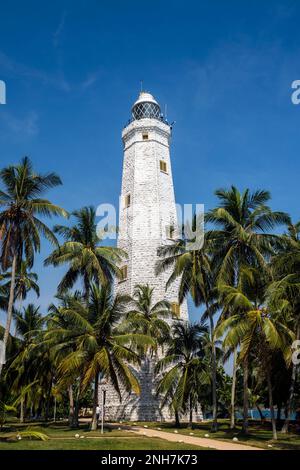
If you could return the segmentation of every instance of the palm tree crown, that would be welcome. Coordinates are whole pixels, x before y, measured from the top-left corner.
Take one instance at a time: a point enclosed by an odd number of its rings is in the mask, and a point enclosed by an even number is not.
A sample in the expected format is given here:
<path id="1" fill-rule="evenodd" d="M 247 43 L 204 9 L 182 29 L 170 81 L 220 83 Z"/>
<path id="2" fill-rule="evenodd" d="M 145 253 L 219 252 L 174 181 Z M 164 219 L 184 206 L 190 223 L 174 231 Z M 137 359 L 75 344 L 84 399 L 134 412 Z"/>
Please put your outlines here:
<path id="1" fill-rule="evenodd" d="M 52 232 L 47 226 L 39 217 L 63 216 L 67 215 L 66 211 L 46 199 L 41 198 L 44 192 L 61 184 L 59 176 L 54 173 L 49 173 L 45 175 L 41 175 L 34 172 L 29 157 L 24 157 L 20 164 L 6 167 L 0 171 L 0 180 L 4 186 L 4 190 L 0 190 L 0 204 L 3 208 L 0 214 L 0 223 L 1 245 L 0 260 L 3 270 L 6 270 L 11 263 L 14 255 L 17 255 L 19 260 L 23 259 L 23 252 L 30 266 L 32 265 L 34 252 L 40 250 L 40 234 L 44 235 L 51 243 L 57 244 L 56 238 Z"/>
<path id="2" fill-rule="evenodd" d="M 218 277 L 219 281 L 228 284 L 235 285 L 238 281 L 239 271 L 242 266 L 247 265 L 258 265 L 265 270 L 265 258 L 271 256 L 273 252 L 272 245 L 279 239 L 276 235 L 266 232 L 272 230 L 280 224 L 285 224 L 290 222 L 289 216 L 282 212 L 274 212 L 266 205 L 270 198 L 269 192 L 262 190 L 251 192 L 248 188 L 241 194 L 236 187 L 232 186 L 230 190 L 220 189 L 215 192 L 220 201 L 220 205 L 208 213 L 206 217 L 206 221 L 213 224 L 216 228 L 208 232 L 208 238 L 212 240 L 213 258 L 219 272 Z"/>
<path id="3" fill-rule="evenodd" d="M 133 296 L 130 303 L 130 308 L 126 316 L 128 322 L 132 331 L 138 332 L 156 338 L 158 344 L 163 344 L 168 337 L 170 328 L 166 320 L 170 317 L 170 304 L 166 301 L 160 301 L 154 304 L 152 301 L 154 288 L 152 288 L 148 285 L 136 285 Z"/>
<path id="4" fill-rule="evenodd" d="M 7 312 L 7 318 L 3 341 L 5 350 L 9 335 L 12 317 L 13 305 L 15 297 L 15 279 L 16 271 L 21 262 L 25 257 L 28 267 L 32 266 L 35 252 L 40 251 L 40 235 L 44 236 L 53 244 L 58 244 L 56 237 L 40 217 L 67 216 L 66 210 L 41 197 L 45 191 L 61 184 L 60 178 L 54 173 L 49 173 L 45 175 L 34 173 L 29 157 L 24 157 L 20 164 L 8 166 L 0 171 L 0 180 L 5 189 L 0 191 L 0 205 L 3 209 L 0 213 L 0 266 L 5 272 L 11 265 L 11 279 Z M 0 376 L 2 372 L 3 364 L 0 364 Z"/>
<path id="5" fill-rule="evenodd" d="M 96 222 L 96 215 L 94 207 L 84 207 L 78 211 L 74 211 L 72 214 L 76 221 L 75 225 L 69 227 L 60 225 L 54 226 L 54 231 L 66 240 L 59 248 L 55 249 L 51 255 L 45 261 L 45 265 L 49 265 L 58 266 L 68 264 L 68 269 L 58 287 L 58 291 L 60 294 L 73 287 L 80 277 L 83 281 L 86 297 L 88 297 L 89 287 L 90 282 L 99 281 L 103 284 L 112 282 L 114 275 L 120 275 L 118 265 L 125 255 L 123 251 L 114 247 L 99 246 L 101 241 L 97 235 Z"/>
<path id="6" fill-rule="evenodd" d="M 192 324 L 177 322 L 172 328 L 171 336 L 165 357 L 158 361 L 156 368 L 156 372 L 163 375 L 158 384 L 157 392 L 163 396 L 162 406 L 168 401 L 171 406 L 177 413 L 181 411 L 186 411 L 187 408 L 192 406 L 191 399 L 193 398 L 191 394 L 203 384 L 207 381 L 207 376 L 203 369 L 204 347 L 203 349 L 202 335 L 207 332 L 207 328 L 202 324 Z"/>

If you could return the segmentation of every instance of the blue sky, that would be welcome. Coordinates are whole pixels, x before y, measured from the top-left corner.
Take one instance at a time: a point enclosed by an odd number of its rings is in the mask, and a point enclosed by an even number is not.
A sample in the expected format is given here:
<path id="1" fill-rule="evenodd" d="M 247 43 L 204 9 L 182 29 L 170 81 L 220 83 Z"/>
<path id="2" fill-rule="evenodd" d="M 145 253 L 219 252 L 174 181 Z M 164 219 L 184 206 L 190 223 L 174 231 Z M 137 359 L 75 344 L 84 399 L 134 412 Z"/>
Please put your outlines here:
<path id="1" fill-rule="evenodd" d="M 295 220 L 299 220 L 299 149 L 300 107 L 291 104 L 291 82 L 300 78 L 300 41 L 299 24 L 300 2 L 268 0 L 186 1 L 87 0 L 42 2 L 31 0 L 24 1 L 1 2 L 0 55 L 0 78 L 7 84 L 7 104 L 0 107 L 0 167 L 18 161 L 23 155 L 29 155 L 38 171 L 56 171 L 63 179 L 63 186 L 48 194 L 52 200 L 69 210 L 92 204 L 96 206 L 102 202 L 117 203 L 120 190 L 122 162 L 121 130 L 130 114 L 130 108 L 139 91 L 141 79 L 145 88 L 153 93 L 163 107 L 167 104 L 169 121 L 175 121 L 172 148 L 172 162 L 177 201 L 183 203 L 204 203 L 207 209 L 215 204 L 214 189 L 234 184 L 241 188 L 266 188 L 272 192 L 272 208 L 289 212 Z M 37 259 L 36 270 L 39 274 L 42 296 L 38 301 L 44 309 L 51 300 L 62 271 L 42 268 L 42 260 L 49 252 L 49 246 L 45 243 L 41 254 Z M 196 319 L 197 315 L 194 311 L 191 318 Z"/>

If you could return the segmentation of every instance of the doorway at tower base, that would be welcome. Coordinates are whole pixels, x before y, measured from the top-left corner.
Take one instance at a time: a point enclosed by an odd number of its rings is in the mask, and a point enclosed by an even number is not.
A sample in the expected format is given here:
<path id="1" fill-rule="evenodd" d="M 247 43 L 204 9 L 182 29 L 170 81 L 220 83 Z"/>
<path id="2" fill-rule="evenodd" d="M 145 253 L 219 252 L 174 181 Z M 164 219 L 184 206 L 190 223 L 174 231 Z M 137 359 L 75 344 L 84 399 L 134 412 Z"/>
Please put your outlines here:
<path id="1" fill-rule="evenodd" d="M 161 400 L 156 394 L 156 384 L 154 371 L 155 363 L 150 359 L 146 359 L 142 364 L 139 370 L 133 369 L 139 381 L 141 391 L 140 395 L 126 392 L 125 389 L 121 390 L 122 397 L 121 402 L 118 394 L 110 382 L 100 381 L 99 388 L 98 399 L 100 410 L 104 409 L 104 422 L 137 421 L 146 421 L 169 422 L 174 421 L 175 417 L 168 406 L 161 407 Z M 199 422 L 203 420 L 203 416 L 200 405 L 199 409 L 193 413 L 193 418 L 194 422 Z M 188 421 L 188 413 L 185 415 L 181 415 L 181 420 Z M 104 398 L 104 407 L 102 402 Z"/>

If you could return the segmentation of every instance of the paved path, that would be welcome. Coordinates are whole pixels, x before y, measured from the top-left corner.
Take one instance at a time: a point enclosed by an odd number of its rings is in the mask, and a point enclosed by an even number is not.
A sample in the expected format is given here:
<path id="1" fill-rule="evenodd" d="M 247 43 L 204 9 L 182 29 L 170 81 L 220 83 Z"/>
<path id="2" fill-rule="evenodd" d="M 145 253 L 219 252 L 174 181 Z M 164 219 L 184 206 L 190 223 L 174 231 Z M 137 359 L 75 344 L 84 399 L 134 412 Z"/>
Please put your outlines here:
<path id="1" fill-rule="evenodd" d="M 263 449 L 233 442 L 229 442 L 213 439 L 207 438 L 203 438 L 181 434 L 172 433 L 158 430 L 150 428 L 146 428 L 137 426 L 120 425 L 114 424 L 109 425 L 115 429 L 120 427 L 120 428 L 134 433 L 143 435 L 149 437 L 157 437 L 168 441 L 185 443 L 217 450 L 263 450 Z"/>

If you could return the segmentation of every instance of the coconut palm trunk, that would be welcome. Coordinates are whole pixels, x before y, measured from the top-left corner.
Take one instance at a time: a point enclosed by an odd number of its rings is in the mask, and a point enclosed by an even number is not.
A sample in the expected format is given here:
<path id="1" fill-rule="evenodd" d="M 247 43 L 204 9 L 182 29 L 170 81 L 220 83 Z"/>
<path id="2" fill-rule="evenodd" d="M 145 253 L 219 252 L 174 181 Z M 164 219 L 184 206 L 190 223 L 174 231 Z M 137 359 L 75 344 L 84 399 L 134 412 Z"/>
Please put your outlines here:
<path id="1" fill-rule="evenodd" d="M 246 356 L 244 360 L 243 381 L 243 423 L 242 430 L 244 434 L 248 434 L 248 429 L 249 425 L 248 418 L 249 400 L 248 393 L 248 380 L 249 370 L 248 357 Z"/>
<path id="2" fill-rule="evenodd" d="M 217 422 L 217 404 L 216 383 L 217 368 L 216 363 L 216 351 L 214 337 L 214 324 L 213 319 L 211 314 L 209 315 L 210 325 L 211 342 L 212 352 L 212 389 L 213 415 L 212 428 L 212 432 L 216 432 L 218 427 Z"/>
<path id="3" fill-rule="evenodd" d="M 269 403 L 271 419 L 272 429 L 273 435 L 273 439 L 277 441 L 277 434 L 276 423 L 274 407 L 273 402 L 273 398 L 272 385 L 271 376 L 270 365 L 266 363 L 266 374 L 268 390 Z"/>
<path id="4" fill-rule="evenodd" d="M 14 254 L 12 263 L 11 280 L 8 306 L 7 317 L 4 335 L 3 340 L 3 350 L 2 348 L 3 356 L 3 361 L 0 362 L 0 378 L 1 376 L 4 363 L 6 355 L 6 351 L 8 339 L 9 337 L 11 324 L 12 320 L 12 316 L 14 300 L 15 279 L 16 273 L 17 256 L 18 255 Z"/>
<path id="5" fill-rule="evenodd" d="M 50 416 L 50 412 L 51 398 L 52 382 L 52 378 L 49 383 L 47 392 L 46 396 L 45 413 L 45 421 L 48 421 Z"/>
<path id="6" fill-rule="evenodd" d="M 277 409 L 276 424 L 279 428 L 280 425 L 281 419 L 282 406 L 282 404 L 280 401 L 277 405 Z"/>
<path id="7" fill-rule="evenodd" d="M 24 407 L 25 401 L 24 397 L 21 397 L 20 404 L 20 423 L 24 423 Z"/>
<path id="8" fill-rule="evenodd" d="M 73 388 L 71 384 L 68 388 L 69 400 L 69 425 L 70 427 L 74 427 L 74 419 L 75 415 L 74 411 L 74 403 Z"/>
<path id="9" fill-rule="evenodd" d="M 54 400 L 54 404 L 53 417 L 53 421 L 56 422 L 57 405 L 57 399 L 55 396 Z"/>
<path id="10" fill-rule="evenodd" d="M 237 350 L 235 347 L 233 355 L 233 366 L 232 379 L 231 396 L 230 417 L 230 428 L 233 429 L 235 428 L 235 403 L 236 385 L 236 381 L 237 361 Z"/>
<path id="11" fill-rule="evenodd" d="M 91 429 L 92 431 L 97 430 L 98 421 L 97 419 L 97 415 L 98 397 L 98 388 L 99 376 L 98 371 L 95 376 L 94 394 L 93 405 L 93 412 L 91 425 Z"/>
<path id="12" fill-rule="evenodd" d="M 193 429 L 193 401 L 191 395 L 189 401 L 190 402 L 189 405 L 189 428 Z"/>
<path id="13" fill-rule="evenodd" d="M 83 381 L 82 375 L 79 377 L 77 390 L 76 395 L 74 402 L 74 409 L 73 426 L 74 428 L 78 428 L 79 426 L 79 414 L 80 400 L 82 388 L 82 379 Z"/>
<path id="14" fill-rule="evenodd" d="M 175 427 L 180 427 L 180 420 L 179 413 L 177 409 L 173 410 L 175 411 Z"/>
<path id="15" fill-rule="evenodd" d="M 290 416 L 292 412 L 294 400 L 294 395 L 296 382 L 297 374 L 297 367 L 296 363 L 293 363 L 292 370 L 291 382 L 290 386 L 289 395 L 288 401 L 286 409 L 286 416 L 284 424 L 281 431 L 283 433 L 288 433 L 290 420 Z M 300 325 L 298 325 L 296 335 L 296 339 L 300 341 Z"/>
<path id="16" fill-rule="evenodd" d="M 257 404 L 256 403 L 256 407 L 260 416 L 261 421 L 263 422 L 265 419 L 264 415 L 263 414 L 259 405 Z"/>
<path id="17" fill-rule="evenodd" d="M 23 300 L 21 296 L 20 296 L 18 300 L 19 300 L 18 303 L 18 308 L 19 312 L 21 312 L 23 303 Z M 16 338 L 17 334 L 17 324 L 15 324 L 14 335 Z"/>

